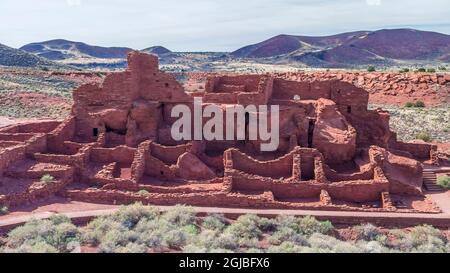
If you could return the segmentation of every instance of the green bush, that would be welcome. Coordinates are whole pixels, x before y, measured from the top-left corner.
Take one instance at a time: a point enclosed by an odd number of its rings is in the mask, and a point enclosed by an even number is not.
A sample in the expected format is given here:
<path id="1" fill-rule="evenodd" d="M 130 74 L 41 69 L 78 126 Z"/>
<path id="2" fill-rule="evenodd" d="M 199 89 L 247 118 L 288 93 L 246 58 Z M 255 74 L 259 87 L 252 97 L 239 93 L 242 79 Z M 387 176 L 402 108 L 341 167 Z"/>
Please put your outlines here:
<path id="1" fill-rule="evenodd" d="M 375 226 L 369 223 L 367 224 L 365 224 L 354 227 L 354 229 L 358 235 L 358 237 L 360 240 L 371 241 L 375 241 L 382 234 L 379 229 Z"/>
<path id="2" fill-rule="evenodd" d="M 127 206 L 123 206 L 115 213 L 111 216 L 112 220 L 116 221 L 120 223 L 129 229 L 133 228 L 140 220 L 145 219 L 150 220 L 159 217 L 160 212 L 157 208 L 148 206 L 143 206 L 140 202 L 132 205 Z"/>
<path id="3" fill-rule="evenodd" d="M 192 208 L 178 205 L 172 208 L 164 214 L 162 218 L 169 222 L 169 223 L 173 224 L 177 226 L 183 226 L 195 224 L 196 220 L 196 214 L 194 210 Z"/>
<path id="4" fill-rule="evenodd" d="M 334 228 L 330 222 L 323 222 L 311 217 L 280 216 L 274 220 L 251 215 L 243 215 L 231 224 L 223 215 L 213 214 L 205 217 L 201 222 L 190 208 L 179 206 L 164 213 L 154 208 L 137 204 L 121 208 L 115 214 L 96 218 L 85 227 L 79 229 L 71 223 L 68 217 L 61 215 L 55 215 L 46 220 L 33 220 L 11 231 L 4 239 L 0 239 L 0 253 L 34 253 L 81 252 L 81 243 L 98 247 L 98 252 L 111 253 L 141 253 L 167 251 L 167 249 L 192 253 L 231 253 L 235 252 L 258 253 L 364 253 L 410 252 L 442 253 L 450 251 L 450 243 L 441 231 L 426 225 L 413 228 L 409 231 L 397 230 L 383 232 L 371 224 L 360 225 L 353 228 L 359 237 L 354 241 L 342 241 L 331 235 Z"/>
<path id="5" fill-rule="evenodd" d="M 450 190 L 450 176 L 446 175 L 442 176 L 439 176 L 437 179 L 437 184 L 444 189 L 448 190 L 449 188 Z"/>
<path id="6" fill-rule="evenodd" d="M 405 105 L 405 107 L 410 108 L 414 107 L 415 105 L 415 104 L 411 102 L 407 102 Z"/>
<path id="7" fill-rule="evenodd" d="M 225 228 L 228 223 L 227 219 L 222 215 L 220 214 L 212 214 L 203 219 L 202 226 L 202 228 L 209 230 L 217 230 L 221 231 L 225 229 Z"/>
<path id="8" fill-rule="evenodd" d="M 436 73 L 436 69 L 432 68 L 428 68 L 427 71 L 429 73 Z"/>
<path id="9" fill-rule="evenodd" d="M 357 248 L 359 248 L 359 252 L 360 251 L 364 253 L 386 253 L 390 252 L 390 250 L 382 245 L 380 242 L 376 241 L 368 241 L 370 242 L 364 241 L 358 241 L 356 245 Z"/>
<path id="10" fill-rule="evenodd" d="M 59 253 L 58 249 L 47 243 L 42 241 L 37 241 L 35 242 L 31 242 L 23 244 L 16 248 L 7 248 L 3 250 L 3 252 L 8 253 L 55 253 Z"/>
<path id="11" fill-rule="evenodd" d="M 334 228 L 330 221 L 319 221 L 315 218 L 310 216 L 308 216 L 301 219 L 299 223 L 299 230 L 302 234 L 307 235 L 311 235 L 315 233 L 327 234 L 334 229 Z"/>
<path id="12" fill-rule="evenodd" d="M 150 193 L 146 190 L 140 190 L 137 192 L 139 195 L 143 195 L 144 196 L 149 194 Z"/>
<path id="13" fill-rule="evenodd" d="M 415 102 L 414 106 L 418 108 L 424 108 L 425 107 L 425 103 L 424 102 L 419 100 L 420 101 Z"/>
<path id="14" fill-rule="evenodd" d="M 402 69 L 398 72 L 402 73 L 406 73 L 410 72 L 410 69 L 409 68 L 406 68 Z"/>
<path id="15" fill-rule="evenodd" d="M 18 249 L 22 247 L 22 251 L 31 251 L 42 249 L 47 250 L 51 249 L 53 252 L 53 248 L 60 252 L 68 252 L 72 251 L 68 247 L 69 244 L 80 242 L 80 232 L 77 227 L 69 222 L 54 223 L 50 220 L 32 220 L 24 225 L 15 229 L 8 234 L 7 240 L 10 247 Z"/>
<path id="16" fill-rule="evenodd" d="M 177 229 L 167 232 L 163 237 L 163 241 L 169 248 L 176 249 L 181 249 L 186 243 L 188 239 L 187 233 L 180 230 L 175 230 Z"/>
<path id="17" fill-rule="evenodd" d="M 291 228 L 285 227 L 278 230 L 269 237 L 268 241 L 273 245 L 279 245 L 283 243 L 284 242 L 289 242 L 293 243 L 297 245 L 307 245 L 307 241 L 304 237 L 304 236 L 298 233 L 293 229 Z"/>
<path id="18" fill-rule="evenodd" d="M 225 231 L 238 238 L 250 239 L 259 238 L 262 234 L 259 224 L 261 219 L 257 216 L 252 214 L 247 214 L 249 215 L 244 215 L 239 217 L 234 223 L 227 227 Z"/>
<path id="19" fill-rule="evenodd" d="M 426 69 L 424 68 L 419 68 L 415 71 L 421 73 L 427 72 L 426 71 Z"/>
<path id="20" fill-rule="evenodd" d="M 431 226 L 427 225 L 420 226 L 414 227 L 411 231 L 409 235 L 411 239 L 413 247 L 415 247 L 414 252 L 432 252 L 430 253 L 444 252 L 446 248 L 446 243 L 444 238 L 439 230 Z"/>
<path id="21" fill-rule="evenodd" d="M 376 70 L 377 69 L 373 66 L 369 66 L 367 69 L 368 72 L 375 72 Z"/>
<path id="22" fill-rule="evenodd" d="M 283 242 L 281 245 L 277 246 L 270 246 L 268 250 L 266 251 L 269 253 L 302 253 L 304 250 L 304 248 L 295 244 L 291 242 Z"/>
<path id="23" fill-rule="evenodd" d="M 9 208 L 5 206 L 1 206 L 0 209 L 0 215 L 5 215 L 9 213 Z"/>
<path id="24" fill-rule="evenodd" d="M 416 135 L 416 139 L 422 140 L 426 142 L 430 142 L 432 140 L 431 135 L 427 132 L 421 132 Z"/>
<path id="25" fill-rule="evenodd" d="M 52 176 L 48 174 L 44 175 L 43 175 L 40 180 L 41 182 L 46 183 L 51 183 L 55 181 L 55 178 Z"/>

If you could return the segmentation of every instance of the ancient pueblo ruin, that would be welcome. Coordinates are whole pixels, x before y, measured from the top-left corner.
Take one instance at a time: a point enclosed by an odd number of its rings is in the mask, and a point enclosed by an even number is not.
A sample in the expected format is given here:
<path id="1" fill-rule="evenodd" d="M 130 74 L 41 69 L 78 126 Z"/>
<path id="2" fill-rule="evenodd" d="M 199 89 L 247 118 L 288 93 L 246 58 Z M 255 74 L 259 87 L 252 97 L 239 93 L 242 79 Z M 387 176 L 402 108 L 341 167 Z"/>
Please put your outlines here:
<path id="1" fill-rule="evenodd" d="M 204 92 L 187 93 L 174 76 L 159 70 L 157 56 L 134 52 L 128 55 L 128 70 L 109 74 L 102 84 L 85 84 L 73 92 L 74 103 L 71 116 L 63 121 L 47 121 L 19 124 L 0 129 L 0 205 L 13 207 L 56 195 L 74 200 L 98 203 L 127 204 L 139 201 L 145 204 L 166 205 L 184 204 L 196 206 L 254 208 L 342 210 L 357 211 L 440 212 L 422 195 L 424 164 L 433 165 L 448 164 L 447 159 L 439 154 L 433 144 L 399 142 L 389 127 L 389 114 L 381 109 L 368 111 L 368 92 L 349 83 L 337 80 L 307 82 L 288 80 L 267 74 L 262 75 L 210 76 Z M 215 105 L 224 109 L 234 105 L 279 105 L 279 145 L 275 151 L 261 153 L 260 146 L 265 142 L 260 139 L 177 141 L 172 137 L 171 129 L 176 120 L 171 114 L 173 108 L 181 104 L 193 107 L 194 98 L 202 98 L 203 106 Z M 259 113 L 248 112 L 239 124 L 248 132 L 248 120 Z M 46 175 L 54 179 L 43 181 L 42 177 Z"/>

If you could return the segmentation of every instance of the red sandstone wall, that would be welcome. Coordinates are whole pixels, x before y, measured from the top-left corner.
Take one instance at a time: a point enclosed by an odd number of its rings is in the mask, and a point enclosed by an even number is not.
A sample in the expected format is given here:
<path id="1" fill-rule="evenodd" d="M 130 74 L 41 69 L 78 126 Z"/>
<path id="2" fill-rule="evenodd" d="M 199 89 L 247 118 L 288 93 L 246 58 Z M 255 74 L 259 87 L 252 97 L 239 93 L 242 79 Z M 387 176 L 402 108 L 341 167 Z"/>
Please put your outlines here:
<path id="1" fill-rule="evenodd" d="M 109 163 L 113 162 L 117 162 L 131 165 L 133 161 L 136 150 L 137 149 L 124 146 L 120 146 L 115 148 L 92 148 L 90 159 L 95 162 Z"/>
<path id="2" fill-rule="evenodd" d="M 292 177 L 293 153 L 287 155 L 283 157 L 276 160 L 270 161 L 257 161 L 242 153 L 237 150 L 231 150 L 231 156 L 233 163 L 233 168 L 247 173 L 265 177 L 269 177 L 277 179 L 280 178 L 288 178 Z"/>
<path id="3" fill-rule="evenodd" d="M 28 122 L 24 123 L 15 125 L 13 125 L 3 128 L 0 129 L 0 133 L 15 133 L 13 134 L 22 133 L 48 133 L 57 127 L 61 122 L 52 120 L 53 121 L 48 121 Z"/>

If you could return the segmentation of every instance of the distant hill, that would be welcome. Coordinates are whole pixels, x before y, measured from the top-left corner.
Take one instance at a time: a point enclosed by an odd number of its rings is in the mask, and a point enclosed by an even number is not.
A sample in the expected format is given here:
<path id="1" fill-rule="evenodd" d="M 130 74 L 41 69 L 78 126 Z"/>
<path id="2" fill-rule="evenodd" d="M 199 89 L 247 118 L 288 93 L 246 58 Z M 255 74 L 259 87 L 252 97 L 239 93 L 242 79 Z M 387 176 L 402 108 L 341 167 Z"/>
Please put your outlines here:
<path id="1" fill-rule="evenodd" d="M 450 63 L 450 35 L 433 32 L 410 29 L 384 29 L 375 31 L 359 31 L 342 33 L 328 36 L 309 36 L 279 35 L 259 43 L 243 47 L 231 53 L 207 52 L 173 52 L 162 46 L 155 46 L 146 48 L 141 51 L 158 55 L 161 63 L 170 69 L 187 70 L 199 70 L 203 71 L 211 68 L 213 61 L 226 70 L 228 65 L 234 66 L 251 63 L 274 65 L 285 65 L 295 67 L 360 68 L 370 65 L 393 66 L 440 65 L 444 63 Z M 59 39 L 25 45 L 20 49 L 58 63 L 83 68 L 100 68 L 113 69 L 126 67 L 126 56 L 133 49 L 126 47 L 106 47 L 94 46 L 79 42 Z"/>
<path id="2" fill-rule="evenodd" d="M 158 55 L 166 54 L 171 53 L 173 52 L 162 46 L 154 46 L 141 50 L 142 51 L 148 53 L 152 53 Z"/>
<path id="3" fill-rule="evenodd" d="M 335 66 L 340 67 L 369 64 L 393 64 L 398 61 L 448 61 L 450 57 L 450 35 L 410 29 L 391 29 L 393 30 L 364 31 L 350 32 L 331 36 L 317 37 L 280 35 L 259 43 L 241 48 L 231 53 L 233 57 L 240 58 L 259 59 L 263 58 L 268 59 L 272 58 L 278 61 L 291 62 L 302 62 L 310 66 Z"/>
<path id="4" fill-rule="evenodd" d="M 0 44 L 0 65 L 5 66 L 9 66 L 32 67 L 61 67 L 57 64 L 44 58 L 39 57 L 21 50 L 12 48 L 2 44 Z"/>
<path id="5" fill-rule="evenodd" d="M 125 47 L 106 47 L 94 46 L 79 42 L 70 41 L 61 39 L 28 44 L 20 48 L 20 49 L 51 60 L 59 60 L 83 58 L 117 59 L 121 59 L 126 58 L 127 54 L 133 49 Z"/>

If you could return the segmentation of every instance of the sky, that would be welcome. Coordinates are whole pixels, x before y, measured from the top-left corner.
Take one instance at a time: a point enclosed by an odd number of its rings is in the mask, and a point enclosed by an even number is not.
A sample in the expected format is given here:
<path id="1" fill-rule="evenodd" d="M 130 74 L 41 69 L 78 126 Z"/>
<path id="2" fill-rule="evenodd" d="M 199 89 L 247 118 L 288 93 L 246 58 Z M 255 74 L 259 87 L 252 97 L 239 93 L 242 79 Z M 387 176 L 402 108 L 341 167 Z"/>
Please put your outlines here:
<path id="1" fill-rule="evenodd" d="M 103 46 L 123 46 L 139 49 L 157 45 L 162 45 L 174 51 L 232 51 L 246 45 L 259 42 L 279 34 L 306 35 L 319 36 L 359 30 L 374 30 L 386 28 L 413 28 L 450 34 L 450 0 L 263 0 L 98 0 L 0 0 L 0 43 L 17 48 L 29 43 L 57 39 L 65 39 Z"/>

